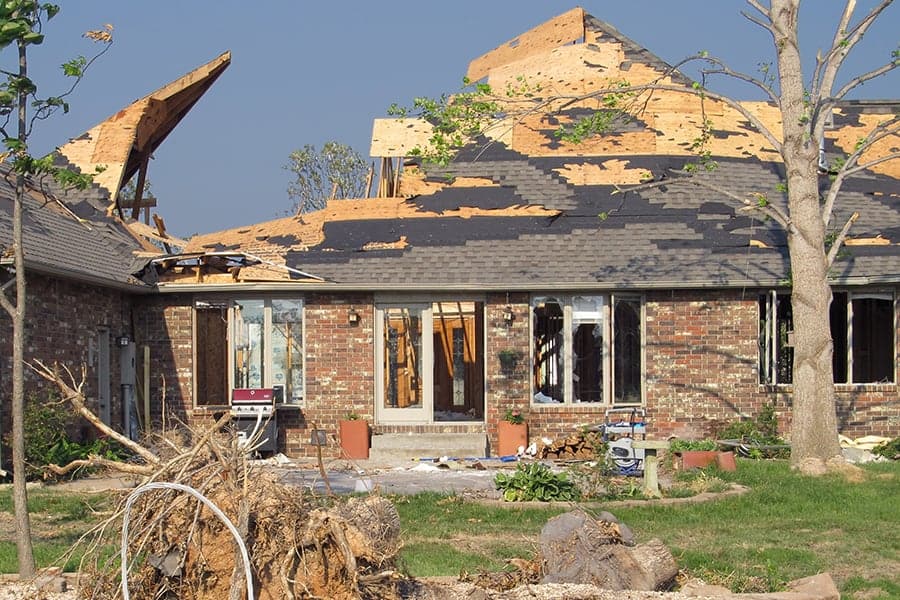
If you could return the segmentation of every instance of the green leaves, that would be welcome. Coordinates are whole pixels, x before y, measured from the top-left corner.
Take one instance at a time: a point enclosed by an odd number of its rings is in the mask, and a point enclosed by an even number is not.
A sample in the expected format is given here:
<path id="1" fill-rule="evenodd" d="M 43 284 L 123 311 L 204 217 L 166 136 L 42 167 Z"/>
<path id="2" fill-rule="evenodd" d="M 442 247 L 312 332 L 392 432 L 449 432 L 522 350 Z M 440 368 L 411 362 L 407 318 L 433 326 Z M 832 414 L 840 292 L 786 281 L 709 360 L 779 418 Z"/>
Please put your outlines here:
<path id="1" fill-rule="evenodd" d="M 497 489 L 502 491 L 503 499 L 508 502 L 521 501 L 576 501 L 580 496 L 574 483 L 569 479 L 565 473 L 555 473 L 547 466 L 541 463 L 519 464 L 515 472 L 511 474 L 503 473 L 497 473 L 494 481 Z"/>
<path id="2" fill-rule="evenodd" d="M 87 60 L 83 55 L 66 62 L 61 65 L 61 68 L 66 76 L 71 77 L 81 77 L 87 64 Z"/>

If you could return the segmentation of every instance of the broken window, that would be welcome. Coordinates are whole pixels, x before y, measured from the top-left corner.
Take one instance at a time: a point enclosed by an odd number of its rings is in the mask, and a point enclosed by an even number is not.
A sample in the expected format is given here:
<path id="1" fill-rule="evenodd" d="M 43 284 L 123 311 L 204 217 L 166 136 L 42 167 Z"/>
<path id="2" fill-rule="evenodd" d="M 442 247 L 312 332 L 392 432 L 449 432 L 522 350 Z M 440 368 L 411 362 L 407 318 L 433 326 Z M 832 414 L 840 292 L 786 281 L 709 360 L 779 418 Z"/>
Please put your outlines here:
<path id="1" fill-rule="evenodd" d="M 422 345 L 422 333 L 423 309 L 419 307 L 392 307 L 383 309 L 384 321 L 383 327 L 384 337 L 384 404 L 386 408 L 420 408 L 422 404 L 423 376 Z"/>
<path id="2" fill-rule="evenodd" d="M 614 302 L 614 349 L 613 353 L 615 380 L 613 403 L 618 404 L 632 404 L 641 402 L 642 394 L 642 349 L 641 326 L 641 304 L 639 299 L 631 298 L 616 298 Z"/>
<path id="3" fill-rule="evenodd" d="M 891 293 L 867 292 L 863 293 L 835 292 L 830 310 L 830 325 L 833 342 L 833 367 L 835 383 L 890 383 L 895 381 L 895 348 L 894 299 Z M 760 297 L 760 383 L 773 384 L 792 384 L 793 357 L 793 326 L 790 295 L 772 292 Z"/>
<path id="4" fill-rule="evenodd" d="M 640 403 L 642 399 L 642 366 L 641 299 L 583 295 L 567 297 L 535 297 L 532 302 L 532 313 L 534 401 L 538 403 Z"/>
<path id="5" fill-rule="evenodd" d="M 235 389 L 273 389 L 276 403 L 301 403 L 304 395 L 303 304 L 300 299 L 273 299 L 254 298 L 218 302 L 196 301 L 195 306 L 195 359 L 196 369 L 195 404 L 200 405 L 226 405 L 230 403 L 231 391 Z"/>
<path id="6" fill-rule="evenodd" d="M 759 297 L 760 319 L 760 334 L 759 338 L 760 352 L 760 382 L 772 385 L 792 383 L 793 363 L 794 356 L 793 349 L 793 323 L 791 303 L 789 294 L 779 294 L 773 291 Z"/>

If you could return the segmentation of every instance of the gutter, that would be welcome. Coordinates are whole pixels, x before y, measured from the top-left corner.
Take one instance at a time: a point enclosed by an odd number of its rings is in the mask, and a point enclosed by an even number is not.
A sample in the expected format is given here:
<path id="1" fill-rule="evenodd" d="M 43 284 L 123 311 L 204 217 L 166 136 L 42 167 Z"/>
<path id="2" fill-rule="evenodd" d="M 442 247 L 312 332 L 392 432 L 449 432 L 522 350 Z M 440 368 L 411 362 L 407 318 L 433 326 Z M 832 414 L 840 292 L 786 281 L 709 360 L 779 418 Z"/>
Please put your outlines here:
<path id="1" fill-rule="evenodd" d="M 715 289 L 772 288 L 787 288 L 780 280 L 762 281 L 732 281 L 725 285 L 714 282 L 694 282 L 677 280 L 669 281 L 642 282 L 638 284 L 622 282 L 560 282 L 549 284 L 540 283 L 490 284 L 467 283 L 463 284 L 386 284 L 382 282 L 371 282 L 367 284 L 289 282 L 227 283 L 223 284 L 157 283 L 157 291 L 162 294 L 177 293 L 252 292 L 308 291 L 313 292 L 416 292 L 431 291 L 488 292 L 492 291 L 509 292 L 554 291 L 594 291 L 613 292 L 617 291 Z M 851 277 L 830 282 L 832 286 L 900 285 L 900 274 L 895 275 Z"/>
<path id="2" fill-rule="evenodd" d="M 49 266 L 44 263 L 35 263 L 26 259 L 25 264 L 26 273 L 31 272 L 46 275 L 81 283 L 88 283 L 110 289 L 136 294 L 150 294 L 157 290 L 135 278 L 136 283 L 132 284 L 122 281 L 113 280 L 82 272 L 76 273 L 69 270 Z M 0 266 L 13 268 L 13 258 L 0 258 Z"/>

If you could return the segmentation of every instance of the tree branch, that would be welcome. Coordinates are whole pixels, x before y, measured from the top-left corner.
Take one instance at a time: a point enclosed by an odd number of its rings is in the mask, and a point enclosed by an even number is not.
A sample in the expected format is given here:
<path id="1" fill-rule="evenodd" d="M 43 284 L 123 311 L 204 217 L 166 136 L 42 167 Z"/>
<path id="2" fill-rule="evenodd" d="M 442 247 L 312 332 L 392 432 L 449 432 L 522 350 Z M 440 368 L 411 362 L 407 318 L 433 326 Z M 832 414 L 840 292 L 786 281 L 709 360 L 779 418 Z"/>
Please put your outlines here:
<path id="1" fill-rule="evenodd" d="M 743 206 L 742 210 L 750 210 L 757 211 L 776 221 L 787 231 L 792 231 L 791 219 L 777 208 L 769 204 L 763 206 L 741 197 L 729 190 L 698 178 L 694 175 L 680 170 L 670 170 L 670 172 L 681 176 L 674 179 L 669 179 L 645 183 L 625 188 L 615 186 L 614 194 L 658 188 L 669 185 L 688 184 L 698 186 L 720 194 Z"/>
<path id="2" fill-rule="evenodd" d="M 703 70 L 703 74 L 716 74 L 729 76 L 733 78 L 747 82 L 757 87 L 767 94 L 771 101 L 778 105 L 779 98 L 773 89 L 762 81 L 750 75 L 733 70 L 720 60 L 714 57 L 707 57 L 707 61 L 718 66 L 718 69 Z"/>
<path id="3" fill-rule="evenodd" d="M 567 100 L 558 108 L 561 110 L 581 101 L 594 98 L 612 93 L 627 93 L 645 91 L 669 91 L 679 93 L 684 93 L 721 102 L 729 106 L 746 118 L 773 147 L 777 152 L 782 153 L 782 143 L 774 135 L 759 119 L 737 101 L 729 97 L 702 89 L 664 84 L 654 83 L 650 84 L 598 90 L 582 96 L 561 98 Z"/>
<path id="4" fill-rule="evenodd" d="M 817 65 L 812 84 L 811 100 L 816 105 L 821 98 L 832 96 L 831 90 L 837 75 L 846 57 L 864 35 L 880 14 L 891 4 L 893 0 L 884 0 L 867 14 L 859 23 L 849 30 L 847 28 L 855 7 L 855 0 L 847 0 L 841 19 L 836 30 L 832 45 L 828 52 Z"/>
<path id="5" fill-rule="evenodd" d="M 131 463 L 126 463 L 103 458 L 92 454 L 88 459 L 80 459 L 74 460 L 63 466 L 52 464 L 45 465 L 45 468 L 56 475 L 66 475 L 80 468 L 102 467 L 125 473 L 148 476 L 153 474 L 157 467 L 149 464 L 140 465 Z"/>
<path id="6" fill-rule="evenodd" d="M 860 85 L 870 80 L 883 75 L 898 67 L 898 63 L 893 61 L 854 78 L 842 87 L 832 98 L 838 100 L 843 99 L 848 93 Z"/>
<path id="7" fill-rule="evenodd" d="M 832 244 L 828 252 L 826 259 L 826 267 L 830 268 L 836 259 L 839 252 L 851 227 L 860 216 L 858 212 L 854 212 L 844 225 Z"/>
<path id="8" fill-rule="evenodd" d="M 52 369 L 40 360 L 35 360 L 33 364 L 29 363 L 29 367 L 46 380 L 56 385 L 64 399 L 68 400 L 80 415 L 92 424 L 95 428 L 141 457 L 147 462 L 158 467 L 161 463 L 158 456 L 141 445 L 134 442 L 130 439 L 116 431 L 104 423 L 91 411 L 86 407 L 85 400 L 82 390 L 85 378 L 85 370 L 82 366 L 82 383 L 76 383 L 72 374 L 67 367 L 63 367 L 69 377 L 71 385 L 65 382 L 59 372 L 59 365 L 55 362 Z"/>
<path id="9" fill-rule="evenodd" d="M 822 210 L 823 222 L 827 228 L 832 215 L 833 207 L 844 180 L 856 173 L 875 165 L 897 157 L 897 153 L 891 153 L 885 156 L 868 162 L 863 165 L 858 165 L 858 160 L 866 150 L 870 148 L 872 144 L 888 136 L 896 134 L 900 129 L 897 125 L 900 121 L 900 115 L 895 115 L 894 117 L 879 124 L 870 131 L 865 138 L 858 143 L 856 147 L 838 171 L 826 195 Z"/>

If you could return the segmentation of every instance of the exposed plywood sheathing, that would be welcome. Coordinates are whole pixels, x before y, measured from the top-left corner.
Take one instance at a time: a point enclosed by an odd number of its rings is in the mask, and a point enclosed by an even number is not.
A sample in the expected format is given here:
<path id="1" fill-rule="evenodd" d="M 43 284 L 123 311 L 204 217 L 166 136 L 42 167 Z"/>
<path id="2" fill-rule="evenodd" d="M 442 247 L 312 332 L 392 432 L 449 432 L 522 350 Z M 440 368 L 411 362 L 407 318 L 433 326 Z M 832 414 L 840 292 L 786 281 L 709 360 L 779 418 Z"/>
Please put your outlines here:
<path id="1" fill-rule="evenodd" d="M 374 119 L 372 138 L 370 149 L 370 155 L 376 157 L 389 157 L 408 156 L 414 148 L 426 146 L 432 134 L 432 127 L 425 119 L 411 118 L 400 119 L 396 118 Z"/>
<path id="2" fill-rule="evenodd" d="M 467 76 L 470 80 L 475 81 L 482 79 L 493 69 L 528 56 L 583 39 L 585 34 L 584 27 L 584 12 L 582 8 L 575 8 L 536 27 L 522 34 L 491 51 L 472 61 L 469 66 Z"/>
<path id="3" fill-rule="evenodd" d="M 135 102 L 60 148 L 59 153 L 71 163 L 85 173 L 94 173 L 98 167 L 103 170 L 95 176 L 95 182 L 109 191 L 111 197 L 115 197 L 121 185 L 133 176 L 152 153 L 162 142 L 230 63 L 230 53 L 226 52 L 204 65 Z"/>
<path id="4" fill-rule="evenodd" d="M 833 140 L 835 145 L 846 154 L 851 154 L 859 140 L 865 138 L 868 133 L 879 124 L 893 117 L 893 114 L 868 113 L 856 114 L 858 120 L 856 124 L 845 125 L 833 130 L 826 130 L 825 135 L 826 139 Z M 872 144 L 860 158 L 859 163 L 863 164 L 883 157 L 889 154 L 900 151 L 900 133 L 895 133 Z M 872 171 L 900 179 L 900 160 L 895 159 L 877 164 L 871 167 Z M 847 114 L 845 110 L 835 109 L 836 119 Z"/>
<path id="5" fill-rule="evenodd" d="M 574 185 L 637 184 L 653 177 L 646 168 L 631 168 L 629 160 L 612 159 L 604 162 L 600 165 L 585 163 L 579 163 L 567 164 L 562 168 L 554 170 L 569 182 Z"/>

